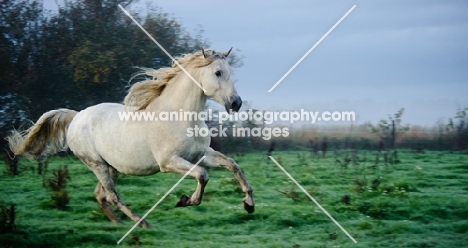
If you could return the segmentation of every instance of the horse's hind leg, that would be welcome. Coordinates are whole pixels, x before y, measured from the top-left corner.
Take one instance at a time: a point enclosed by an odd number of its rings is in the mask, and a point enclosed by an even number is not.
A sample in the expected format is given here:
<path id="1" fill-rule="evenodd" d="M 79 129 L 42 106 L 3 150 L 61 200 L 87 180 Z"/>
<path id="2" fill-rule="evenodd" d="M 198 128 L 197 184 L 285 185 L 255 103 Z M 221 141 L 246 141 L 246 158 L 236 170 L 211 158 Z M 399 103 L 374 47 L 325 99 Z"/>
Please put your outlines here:
<path id="1" fill-rule="evenodd" d="M 94 192 L 96 198 L 99 204 L 99 205 L 103 211 L 110 220 L 115 223 L 121 223 L 121 221 L 117 216 L 112 208 L 111 204 L 106 200 L 107 196 L 105 190 L 100 182 L 98 182 Z"/>
<path id="2" fill-rule="evenodd" d="M 101 208 L 106 215 L 112 222 L 117 223 L 121 223 L 121 221 L 117 216 L 114 211 L 110 203 L 106 200 L 107 196 L 107 194 L 104 188 L 100 182 L 98 182 L 94 192 L 96 198 Z M 117 181 L 119 172 L 112 167 L 109 167 L 109 171 L 115 188 Z"/>
<path id="3" fill-rule="evenodd" d="M 111 203 L 115 206 L 127 216 L 135 222 L 138 222 L 141 218 L 136 214 L 127 206 L 123 202 L 115 188 L 115 184 L 113 178 L 117 179 L 117 171 L 112 170 L 116 170 L 110 166 L 105 162 L 100 162 L 92 161 L 84 161 L 93 172 L 94 172 L 103 188 L 105 192 L 106 196 L 105 201 Z M 151 226 L 144 220 L 140 222 L 140 226 L 145 227 Z"/>

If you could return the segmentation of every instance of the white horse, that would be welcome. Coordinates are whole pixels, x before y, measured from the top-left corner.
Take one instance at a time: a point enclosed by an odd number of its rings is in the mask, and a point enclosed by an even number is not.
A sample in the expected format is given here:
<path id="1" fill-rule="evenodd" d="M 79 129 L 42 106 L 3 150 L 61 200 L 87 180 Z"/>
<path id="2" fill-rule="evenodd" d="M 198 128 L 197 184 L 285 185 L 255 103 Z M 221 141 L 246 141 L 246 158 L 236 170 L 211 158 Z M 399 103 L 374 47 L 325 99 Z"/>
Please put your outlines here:
<path id="1" fill-rule="evenodd" d="M 226 59 L 232 49 L 222 53 L 208 50 L 186 55 L 176 61 L 203 87 L 204 91 L 185 73 L 175 64 L 170 68 L 164 68 L 157 70 L 147 70 L 141 73 L 152 77 L 131 87 L 124 101 L 125 105 L 113 103 L 104 103 L 92 106 L 80 112 L 67 109 L 52 110 L 42 115 L 34 125 L 23 133 L 15 131 L 7 138 L 13 152 L 17 155 L 24 155 L 33 159 L 38 159 L 68 148 L 97 176 L 99 182 L 94 192 L 98 203 L 112 222 L 120 223 L 120 219 L 116 216 L 109 202 L 137 223 L 141 218 L 125 205 L 115 188 L 117 179 L 119 173 L 141 176 L 151 175 L 160 172 L 171 172 L 184 175 L 204 156 L 200 166 L 196 166 L 189 175 L 195 178 L 198 182 L 197 188 L 191 197 L 183 195 L 176 206 L 200 205 L 204 190 L 208 180 L 208 175 L 204 167 L 224 167 L 231 171 L 240 184 L 246 196 L 243 200 L 244 207 L 248 213 L 254 212 L 254 201 L 252 195 L 252 189 L 235 161 L 209 147 L 210 137 L 195 136 L 187 137 L 187 128 L 192 128 L 196 125 L 201 128 L 207 126 L 203 120 L 151 121 L 120 120 L 118 112 L 141 111 L 154 112 L 156 117 L 160 112 L 199 112 L 204 110 L 207 99 L 211 98 L 224 105 L 227 111 L 238 111 L 242 103 L 232 82 L 232 70 Z M 139 225 L 145 227 L 150 226 L 144 219 Z"/>

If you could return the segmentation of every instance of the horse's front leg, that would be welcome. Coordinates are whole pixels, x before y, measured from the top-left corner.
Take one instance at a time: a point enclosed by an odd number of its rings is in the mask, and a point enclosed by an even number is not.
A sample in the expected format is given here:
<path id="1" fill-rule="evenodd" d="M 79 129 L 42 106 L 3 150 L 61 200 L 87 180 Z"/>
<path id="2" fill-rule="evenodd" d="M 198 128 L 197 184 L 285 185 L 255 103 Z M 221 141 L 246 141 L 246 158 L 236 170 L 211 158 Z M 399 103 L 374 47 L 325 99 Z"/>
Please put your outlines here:
<path id="1" fill-rule="evenodd" d="M 196 166 L 188 175 L 196 179 L 198 183 L 195 191 L 191 197 L 184 195 L 182 196 L 176 205 L 176 207 L 181 207 L 193 205 L 198 205 L 201 203 L 205 187 L 208 182 L 208 174 L 204 168 L 200 166 Z M 161 166 L 161 172 L 172 172 L 184 175 L 195 165 L 178 156 L 175 156 L 170 159 L 170 161 L 163 166 Z"/>
<path id="2" fill-rule="evenodd" d="M 243 205 L 245 209 L 248 213 L 254 213 L 254 202 L 252 194 L 252 188 L 247 181 L 241 170 L 239 166 L 233 159 L 226 156 L 225 155 L 210 148 L 209 147 L 205 153 L 206 157 L 202 163 L 205 165 L 215 167 L 222 167 L 226 168 L 232 172 L 237 180 L 240 184 L 244 193 L 247 195 L 243 200 Z"/>

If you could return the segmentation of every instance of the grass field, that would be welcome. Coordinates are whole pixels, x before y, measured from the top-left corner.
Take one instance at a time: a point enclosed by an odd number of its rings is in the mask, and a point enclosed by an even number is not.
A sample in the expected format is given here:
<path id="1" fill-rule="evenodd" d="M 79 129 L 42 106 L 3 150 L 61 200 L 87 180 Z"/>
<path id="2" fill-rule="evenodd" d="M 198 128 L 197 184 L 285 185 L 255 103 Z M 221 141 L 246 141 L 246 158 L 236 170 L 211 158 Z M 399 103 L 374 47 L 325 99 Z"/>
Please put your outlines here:
<path id="1" fill-rule="evenodd" d="M 417 153 L 403 150 L 399 154 L 400 163 L 386 164 L 382 161 L 374 167 L 376 152 L 360 152 L 348 166 L 340 166 L 336 159 L 344 161 L 346 152 L 330 153 L 324 158 L 313 157 L 306 151 L 273 152 L 273 157 L 357 240 L 356 245 L 296 186 L 283 172 L 262 153 L 252 153 L 234 156 L 243 169 L 244 173 L 254 189 L 256 212 L 248 215 L 241 206 L 243 195 L 237 183 L 228 171 L 216 169 L 209 170 L 210 178 L 202 204 L 196 207 L 173 208 L 181 194 L 191 194 L 197 183 L 192 179 L 185 179 L 146 219 L 154 226 L 150 229 L 137 228 L 118 246 L 125 247 L 359 247 L 468 247 L 468 153 L 434 152 Z M 43 177 L 31 169 L 37 168 L 37 163 L 21 160 L 19 177 L 0 173 L 0 202 L 5 206 L 16 204 L 16 228 L 14 232 L 0 234 L 0 244 L 4 247 L 115 247 L 119 239 L 134 225 L 128 218 L 120 225 L 111 223 L 99 209 L 92 193 L 97 182 L 93 173 L 74 157 L 50 158 L 47 174 Z M 117 188 L 126 203 L 136 212 L 142 215 L 154 205 L 181 176 L 163 173 L 145 177 L 120 176 Z M 60 165 L 68 165 L 71 178 L 67 188 L 72 197 L 65 211 L 46 207 L 51 192 L 43 186 L 44 177 L 48 178 Z"/>

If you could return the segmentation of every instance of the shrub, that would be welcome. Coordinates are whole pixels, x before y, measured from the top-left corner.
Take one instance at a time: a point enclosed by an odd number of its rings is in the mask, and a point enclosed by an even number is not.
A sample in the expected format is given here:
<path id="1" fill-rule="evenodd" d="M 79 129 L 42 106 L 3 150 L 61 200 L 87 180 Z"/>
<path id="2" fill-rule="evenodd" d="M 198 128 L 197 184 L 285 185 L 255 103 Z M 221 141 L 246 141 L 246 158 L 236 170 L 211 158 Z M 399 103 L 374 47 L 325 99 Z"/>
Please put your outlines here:
<path id="1" fill-rule="evenodd" d="M 6 173 L 10 175 L 15 175 L 15 176 L 19 174 L 18 168 L 19 166 L 19 160 L 18 156 L 15 156 L 11 151 L 7 150 L 6 150 L 4 156 L 3 156 L 6 167 Z"/>
<path id="2" fill-rule="evenodd" d="M 70 196 L 66 188 L 67 182 L 71 179 L 69 175 L 68 166 L 64 166 L 55 171 L 54 171 L 52 176 L 48 179 L 44 185 L 51 190 L 51 200 L 46 205 L 53 208 L 66 209 L 67 206 L 70 200 Z"/>
<path id="3" fill-rule="evenodd" d="M 14 231 L 16 226 L 15 225 L 15 220 L 16 214 L 15 209 L 16 211 L 16 205 L 12 204 L 8 207 L 2 204 L 0 207 L 0 233 L 9 233 Z"/>

